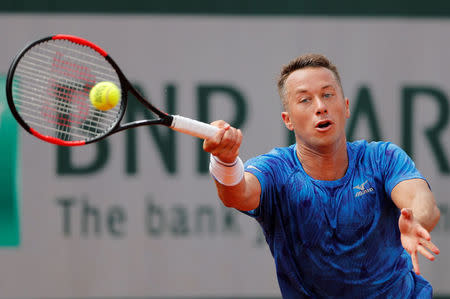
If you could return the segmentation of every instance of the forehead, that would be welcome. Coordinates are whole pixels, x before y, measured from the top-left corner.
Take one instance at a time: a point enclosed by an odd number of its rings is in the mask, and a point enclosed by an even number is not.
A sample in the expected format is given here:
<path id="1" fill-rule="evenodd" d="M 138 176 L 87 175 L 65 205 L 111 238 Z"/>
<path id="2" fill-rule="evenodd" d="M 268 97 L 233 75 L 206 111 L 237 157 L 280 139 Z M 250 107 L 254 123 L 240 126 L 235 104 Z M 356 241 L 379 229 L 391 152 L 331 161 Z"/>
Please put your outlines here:
<path id="1" fill-rule="evenodd" d="M 321 89 L 325 87 L 329 87 L 338 88 L 338 83 L 334 74 L 331 70 L 323 67 L 308 67 L 306 68 L 300 69 L 293 72 L 289 75 L 286 81 L 285 85 L 288 92 L 293 91 L 300 92 L 305 91 L 312 91 L 316 89 Z"/>

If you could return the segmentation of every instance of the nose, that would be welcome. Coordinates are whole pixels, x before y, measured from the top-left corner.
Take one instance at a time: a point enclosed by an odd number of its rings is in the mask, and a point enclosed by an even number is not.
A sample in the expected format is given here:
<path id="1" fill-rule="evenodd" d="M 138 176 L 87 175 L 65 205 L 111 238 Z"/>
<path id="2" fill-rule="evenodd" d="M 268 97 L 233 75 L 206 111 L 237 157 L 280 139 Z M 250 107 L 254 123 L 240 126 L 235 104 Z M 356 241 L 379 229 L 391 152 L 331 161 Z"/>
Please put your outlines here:
<path id="1" fill-rule="evenodd" d="M 318 98 L 316 100 L 316 115 L 326 114 L 327 112 L 327 108 L 326 104 L 322 99 Z"/>

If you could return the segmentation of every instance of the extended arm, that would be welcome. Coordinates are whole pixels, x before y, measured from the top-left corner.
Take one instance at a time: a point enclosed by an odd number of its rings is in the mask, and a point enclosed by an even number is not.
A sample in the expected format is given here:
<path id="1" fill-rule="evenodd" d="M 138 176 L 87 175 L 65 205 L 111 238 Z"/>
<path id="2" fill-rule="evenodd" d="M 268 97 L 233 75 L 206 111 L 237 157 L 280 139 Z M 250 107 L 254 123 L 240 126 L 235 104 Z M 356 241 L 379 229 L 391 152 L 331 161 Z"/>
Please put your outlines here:
<path id="1" fill-rule="evenodd" d="M 413 179 L 401 182 L 392 190 L 391 195 L 393 201 L 400 210 L 401 208 L 401 214 L 399 220 L 399 227 L 401 235 L 402 246 L 410 253 L 412 260 L 415 272 L 420 275 L 420 270 L 418 262 L 417 251 L 430 260 L 434 260 L 434 256 L 429 252 L 439 254 L 439 250 L 431 241 L 430 233 L 439 221 L 440 216 L 440 212 L 437 206 L 433 195 L 426 182 L 421 179 Z"/>
<path id="2" fill-rule="evenodd" d="M 225 206 L 235 208 L 239 210 L 246 211 L 252 210 L 258 207 L 259 205 L 261 190 L 260 184 L 257 178 L 252 174 L 246 172 L 240 181 L 231 186 L 227 186 L 215 180 L 217 190 L 219 197 Z M 242 140 L 242 135 L 241 131 L 232 127 L 223 121 L 216 121 L 211 124 L 221 128 L 214 137 L 205 140 L 203 146 L 204 150 L 212 154 L 220 161 L 226 163 L 234 163 L 238 156 L 240 147 Z"/>

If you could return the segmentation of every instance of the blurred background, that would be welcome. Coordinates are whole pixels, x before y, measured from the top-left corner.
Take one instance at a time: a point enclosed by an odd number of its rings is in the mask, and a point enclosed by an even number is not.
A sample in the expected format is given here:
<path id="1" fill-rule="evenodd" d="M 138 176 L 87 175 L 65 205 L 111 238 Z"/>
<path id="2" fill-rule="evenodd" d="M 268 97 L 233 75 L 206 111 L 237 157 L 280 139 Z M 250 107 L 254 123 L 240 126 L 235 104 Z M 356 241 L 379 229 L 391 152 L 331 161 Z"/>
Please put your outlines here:
<path id="1" fill-rule="evenodd" d="M 138 1 L 63 1 L 3 0 L 0 9 L 0 86 L 4 90 L 6 73 L 16 53 L 31 41 L 56 33 L 77 35 L 97 43 L 116 61 L 130 80 L 157 106 L 173 114 L 180 114 L 208 122 L 221 118 L 244 130 L 244 140 L 241 150 L 243 160 L 295 142 L 280 120 L 281 107 L 276 90 L 276 78 L 281 66 L 300 54 L 315 52 L 327 55 L 339 68 L 345 92 L 350 101 L 351 113 L 347 128 L 348 139 L 386 140 L 396 143 L 412 156 L 419 170 L 428 178 L 441 210 L 441 220 L 431 235 L 442 252 L 435 262 L 421 261 L 422 274 L 433 284 L 436 298 L 450 298 L 450 221 L 449 217 L 450 149 L 450 51 L 450 1 L 266 1 Z M 163 128 L 141 128 L 120 133 L 104 141 L 81 148 L 63 148 L 46 144 L 29 135 L 13 121 L 3 91 L 0 95 L 0 188 L 0 298 L 280 298 L 272 258 L 256 221 L 220 205 L 208 172 L 208 156 L 201 151 L 201 141 Z M 147 116 L 132 99 L 125 118 L 131 120 Z"/>

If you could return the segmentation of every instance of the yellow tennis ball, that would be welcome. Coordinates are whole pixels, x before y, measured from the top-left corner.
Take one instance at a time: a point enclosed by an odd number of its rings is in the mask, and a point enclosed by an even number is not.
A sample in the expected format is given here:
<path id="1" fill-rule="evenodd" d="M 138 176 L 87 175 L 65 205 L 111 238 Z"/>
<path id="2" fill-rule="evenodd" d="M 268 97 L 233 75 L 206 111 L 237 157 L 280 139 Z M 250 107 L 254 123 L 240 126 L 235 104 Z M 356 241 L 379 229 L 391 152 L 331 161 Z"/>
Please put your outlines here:
<path id="1" fill-rule="evenodd" d="M 104 81 L 96 84 L 90 91 L 89 96 L 91 102 L 93 106 L 100 110 L 105 111 L 111 109 L 117 105 L 120 100 L 121 96 L 121 91 L 113 82 Z"/>

